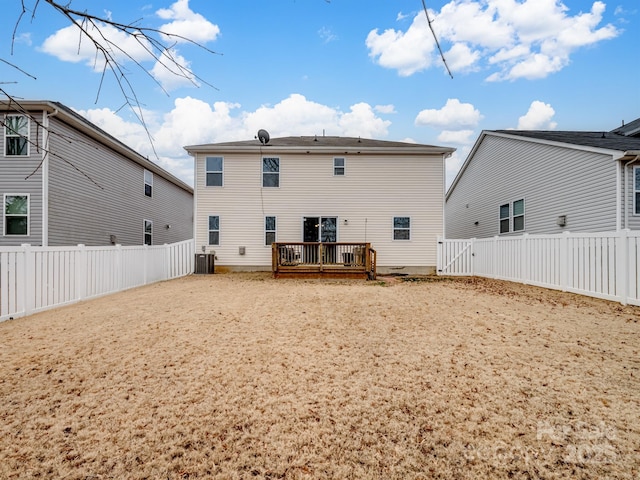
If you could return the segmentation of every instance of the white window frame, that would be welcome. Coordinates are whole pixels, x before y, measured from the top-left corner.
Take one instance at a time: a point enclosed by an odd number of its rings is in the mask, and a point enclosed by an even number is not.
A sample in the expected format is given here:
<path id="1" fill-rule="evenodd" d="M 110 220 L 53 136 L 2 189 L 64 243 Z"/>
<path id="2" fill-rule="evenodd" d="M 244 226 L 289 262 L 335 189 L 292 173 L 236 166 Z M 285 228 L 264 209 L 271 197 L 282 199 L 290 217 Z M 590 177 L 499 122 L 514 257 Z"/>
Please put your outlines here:
<path id="1" fill-rule="evenodd" d="M 5 193 L 3 196 L 2 212 L 3 226 L 3 236 L 14 237 L 26 237 L 30 236 L 30 194 L 24 193 Z M 21 217 L 26 215 L 21 214 L 6 214 L 6 201 L 7 197 L 26 197 L 27 201 L 27 211 L 26 216 L 27 220 L 27 230 L 26 234 L 11 234 L 7 233 L 6 224 L 7 226 L 7 217 Z"/>
<path id="2" fill-rule="evenodd" d="M 281 171 L 280 166 L 280 157 L 270 157 L 266 156 L 262 158 L 262 163 L 261 167 L 262 171 L 262 188 L 280 188 L 280 175 Z M 265 160 L 268 159 L 277 160 L 278 164 L 277 165 L 278 169 L 277 172 L 273 172 L 269 171 L 265 172 Z M 265 185 L 265 175 L 269 175 L 277 177 L 277 185 L 274 186 L 270 185 Z"/>
<path id="3" fill-rule="evenodd" d="M 153 195 L 153 172 L 150 171 L 146 169 L 144 169 L 143 178 L 144 176 L 144 195 L 148 197 L 152 197 Z M 149 192 L 147 195 L 147 185 L 149 188 Z"/>
<path id="4" fill-rule="evenodd" d="M 153 221 L 145 219 L 143 221 L 143 245 L 153 245 Z M 147 236 L 149 236 L 149 243 L 147 243 Z M 149 233 L 147 230 L 147 224 L 149 227 Z"/>
<path id="5" fill-rule="evenodd" d="M 640 195 L 640 166 L 634 166 L 633 171 L 633 175 L 632 179 L 633 185 L 632 184 L 633 198 L 633 215 L 636 216 L 640 215 L 640 202 L 637 200 Z"/>
<path id="6" fill-rule="evenodd" d="M 14 157 L 12 158 L 28 157 L 30 154 L 30 145 L 29 141 L 30 137 L 30 131 L 31 121 L 27 115 L 13 114 L 8 114 L 4 116 L 4 149 L 3 153 L 5 157 Z M 23 135 L 16 131 L 14 134 L 7 134 L 8 126 L 7 119 L 11 117 L 19 117 L 27 119 L 27 132 Z M 26 153 L 22 155 L 21 154 L 15 155 L 11 155 L 7 153 L 8 149 L 8 143 L 7 138 L 26 138 Z"/>
<path id="7" fill-rule="evenodd" d="M 526 230 L 526 202 L 524 198 L 520 198 L 520 199 L 509 202 L 499 204 L 499 217 L 498 232 L 500 235 L 512 233 L 523 232 Z M 522 201 L 523 209 L 521 214 L 515 214 L 515 204 Z M 522 228 L 515 230 L 515 224 L 516 218 L 522 217 Z M 508 216 L 503 216 L 501 211 L 504 206 L 508 206 Z M 508 228 L 506 231 L 502 231 L 502 221 L 508 221 Z"/>
<path id="8" fill-rule="evenodd" d="M 346 158 L 344 157 L 334 157 L 333 162 L 333 175 L 336 176 L 346 176 Z M 337 165 L 337 161 L 338 161 L 340 160 L 342 161 L 342 165 Z M 342 173 L 337 173 L 340 172 Z"/>
<path id="9" fill-rule="evenodd" d="M 267 247 L 271 247 L 271 243 L 267 243 L 267 236 L 270 232 L 271 233 L 273 234 L 274 242 L 277 242 L 277 217 L 273 215 L 266 215 L 264 218 L 264 236 L 265 246 Z M 267 219 L 269 218 L 273 218 L 274 222 L 274 229 L 268 229 L 267 226 Z"/>
<path id="10" fill-rule="evenodd" d="M 220 156 L 206 156 L 205 159 L 205 187 L 220 188 L 224 186 L 224 157 Z M 207 165 L 209 159 L 219 159 L 221 163 L 221 170 L 209 170 Z M 220 174 L 220 185 L 208 185 L 208 178 L 209 174 Z"/>
<path id="11" fill-rule="evenodd" d="M 220 216 L 218 215 L 209 215 L 207 218 L 207 245 L 212 246 L 219 246 L 220 244 Z M 218 239 L 217 243 L 211 243 L 211 233 L 213 232 L 217 232 L 218 234 Z M 212 229 L 211 226 L 211 218 L 214 218 L 213 217 L 217 218 L 218 228 L 216 229 Z"/>
<path id="12" fill-rule="evenodd" d="M 524 198 L 521 198 L 512 202 L 511 207 L 512 218 L 511 220 L 512 232 L 525 232 L 525 202 Z M 517 202 L 522 202 L 522 213 L 516 215 L 515 206 Z M 515 225 L 516 219 L 522 217 L 522 228 L 516 230 Z"/>
<path id="13" fill-rule="evenodd" d="M 402 242 L 411 241 L 412 235 L 412 217 L 407 215 L 397 215 L 392 218 L 392 237 L 393 241 L 400 241 Z M 396 227 L 396 219 L 405 219 L 405 218 L 409 220 L 409 228 L 401 227 Z M 396 238 L 396 233 L 401 231 L 408 231 L 408 238 Z"/>

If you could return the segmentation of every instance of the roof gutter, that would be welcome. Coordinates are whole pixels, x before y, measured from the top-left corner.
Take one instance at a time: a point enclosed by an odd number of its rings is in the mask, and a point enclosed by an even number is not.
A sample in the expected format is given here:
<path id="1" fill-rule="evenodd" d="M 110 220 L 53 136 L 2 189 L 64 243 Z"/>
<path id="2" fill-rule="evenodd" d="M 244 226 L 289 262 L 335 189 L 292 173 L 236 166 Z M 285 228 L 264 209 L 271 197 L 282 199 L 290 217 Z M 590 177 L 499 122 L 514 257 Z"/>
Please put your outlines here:
<path id="1" fill-rule="evenodd" d="M 50 147 L 50 126 L 49 119 L 59 114 L 59 110 L 55 107 L 50 113 L 46 108 L 43 112 L 43 138 L 42 161 L 42 224 L 41 245 L 45 247 L 49 246 L 49 179 Z"/>
<path id="2" fill-rule="evenodd" d="M 416 155 L 445 155 L 450 156 L 455 150 L 454 148 L 438 147 L 430 147 L 432 146 L 403 148 L 399 147 L 371 147 L 329 146 L 313 147 L 305 146 L 274 146 L 266 145 L 244 146 L 229 146 L 210 144 L 212 145 L 201 145 L 185 146 L 184 148 L 192 157 L 199 153 L 249 153 L 262 152 L 263 154 L 274 153 L 294 153 L 317 154 L 393 154 Z"/>

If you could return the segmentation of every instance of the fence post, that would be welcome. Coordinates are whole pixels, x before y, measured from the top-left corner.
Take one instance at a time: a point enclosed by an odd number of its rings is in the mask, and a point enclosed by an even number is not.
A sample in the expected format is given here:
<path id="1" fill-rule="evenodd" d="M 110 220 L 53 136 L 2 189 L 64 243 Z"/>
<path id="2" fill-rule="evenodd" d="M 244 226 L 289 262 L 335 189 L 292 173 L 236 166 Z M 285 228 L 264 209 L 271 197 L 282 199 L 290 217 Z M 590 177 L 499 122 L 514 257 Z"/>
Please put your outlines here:
<path id="1" fill-rule="evenodd" d="M 437 236 L 437 245 L 436 243 L 437 250 L 437 254 L 436 252 L 437 257 L 436 264 L 437 262 L 436 269 L 436 274 L 440 273 L 442 269 L 442 242 L 443 240 L 441 236 Z"/>
<path id="2" fill-rule="evenodd" d="M 530 258 L 531 256 L 529 251 L 530 243 L 528 240 L 529 233 L 523 233 L 520 241 L 521 243 L 520 270 L 520 274 L 522 279 L 522 283 L 526 285 L 530 283 L 531 278 L 530 267 Z"/>
<path id="3" fill-rule="evenodd" d="M 148 271 L 148 265 L 149 261 L 148 257 L 149 251 L 149 246 L 146 244 L 144 244 L 143 255 L 143 285 L 147 285 Z"/>
<path id="4" fill-rule="evenodd" d="M 476 238 L 474 237 L 470 239 L 470 256 L 469 254 L 470 262 L 470 274 L 471 276 L 475 276 L 475 246 Z"/>
<path id="5" fill-rule="evenodd" d="M 27 316 L 31 314 L 35 306 L 35 262 L 34 253 L 31 248 L 31 244 L 22 244 L 21 246 L 23 250 L 24 259 L 23 270 L 23 287 L 24 315 Z"/>
<path id="6" fill-rule="evenodd" d="M 494 236 L 493 238 L 492 247 L 492 275 L 494 279 L 498 278 L 498 274 L 497 273 L 498 269 L 497 265 L 498 265 L 497 261 L 498 245 L 498 236 Z"/>
<path id="7" fill-rule="evenodd" d="M 164 244 L 165 254 L 165 265 L 163 271 L 163 280 L 168 280 L 166 279 L 172 278 L 172 272 L 173 268 L 172 261 L 172 247 L 166 243 Z"/>
<path id="8" fill-rule="evenodd" d="M 75 264 L 75 296 L 77 300 L 82 300 L 86 296 L 88 279 L 87 276 L 87 252 L 84 244 L 77 244 L 78 252 Z"/>
<path id="9" fill-rule="evenodd" d="M 618 253 L 617 257 L 616 274 L 616 294 L 623 305 L 627 305 L 629 294 L 629 235 L 630 229 L 623 229 L 617 232 L 618 240 L 616 249 Z"/>
<path id="10" fill-rule="evenodd" d="M 121 244 L 115 244 L 115 252 L 116 270 L 115 274 L 117 281 L 117 291 L 123 291 L 126 287 L 125 272 L 123 266 L 123 252 Z"/>
<path id="11" fill-rule="evenodd" d="M 559 279 L 561 291 L 566 292 L 568 288 L 569 274 L 571 262 L 572 258 L 570 258 L 568 245 L 570 232 L 568 231 L 564 231 L 560 240 L 559 265 Z"/>

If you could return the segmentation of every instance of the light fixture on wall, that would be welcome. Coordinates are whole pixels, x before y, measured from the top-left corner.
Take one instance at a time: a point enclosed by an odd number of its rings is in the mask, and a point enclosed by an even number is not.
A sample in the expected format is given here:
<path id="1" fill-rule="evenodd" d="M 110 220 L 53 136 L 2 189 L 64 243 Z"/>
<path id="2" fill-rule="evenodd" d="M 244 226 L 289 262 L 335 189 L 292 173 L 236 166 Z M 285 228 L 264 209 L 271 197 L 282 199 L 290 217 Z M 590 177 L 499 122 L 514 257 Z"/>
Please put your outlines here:
<path id="1" fill-rule="evenodd" d="M 348 225 L 348 219 L 344 219 L 343 221 L 344 225 Z"/>
<path id="2" fill-rule="evenodd" d="M 557 225 L 561 227 L 565 227 L 567 223 L 567 216 L 565 215 L 561 215 L 557 217 Z"/>
<path id="3" fill-rule="evenodd" d="M 170 223 L 169 225 L 168 223 L 165 227 L 166 229 L 170 229 L 171 227 Z"/>

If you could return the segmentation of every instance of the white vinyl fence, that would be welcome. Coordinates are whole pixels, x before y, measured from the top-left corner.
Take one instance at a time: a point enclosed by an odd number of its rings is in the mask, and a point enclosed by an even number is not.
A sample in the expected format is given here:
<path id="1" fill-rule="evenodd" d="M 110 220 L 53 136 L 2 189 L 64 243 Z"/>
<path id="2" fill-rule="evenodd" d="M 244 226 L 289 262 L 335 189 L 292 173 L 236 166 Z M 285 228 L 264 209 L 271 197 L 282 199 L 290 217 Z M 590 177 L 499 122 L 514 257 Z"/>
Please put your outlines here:
<path id="1" fill-rule="evenodd" d="M 174 244 L 154 246 L 124 246 L 90 247 L 82 245 L 71 247 L 36 247 L 28 245 L 17 247 L 0 247 L 0 321 L 27 315 L 50 308 L 79 301 L 193 273 L 194 265 L 194 242 L 189 240 Z"/>
<path id="2" fill-rule="evenodd" d="M 439 275 L 479 276 L 506 280 L 566 291 L 640 306 L 640 232 L 624 230 L 619 232 L 593 233 L 566 233 L 555 235 L 529 235 L 460 240 L 438 239 L 438 259 L 437 271 Z"/>

